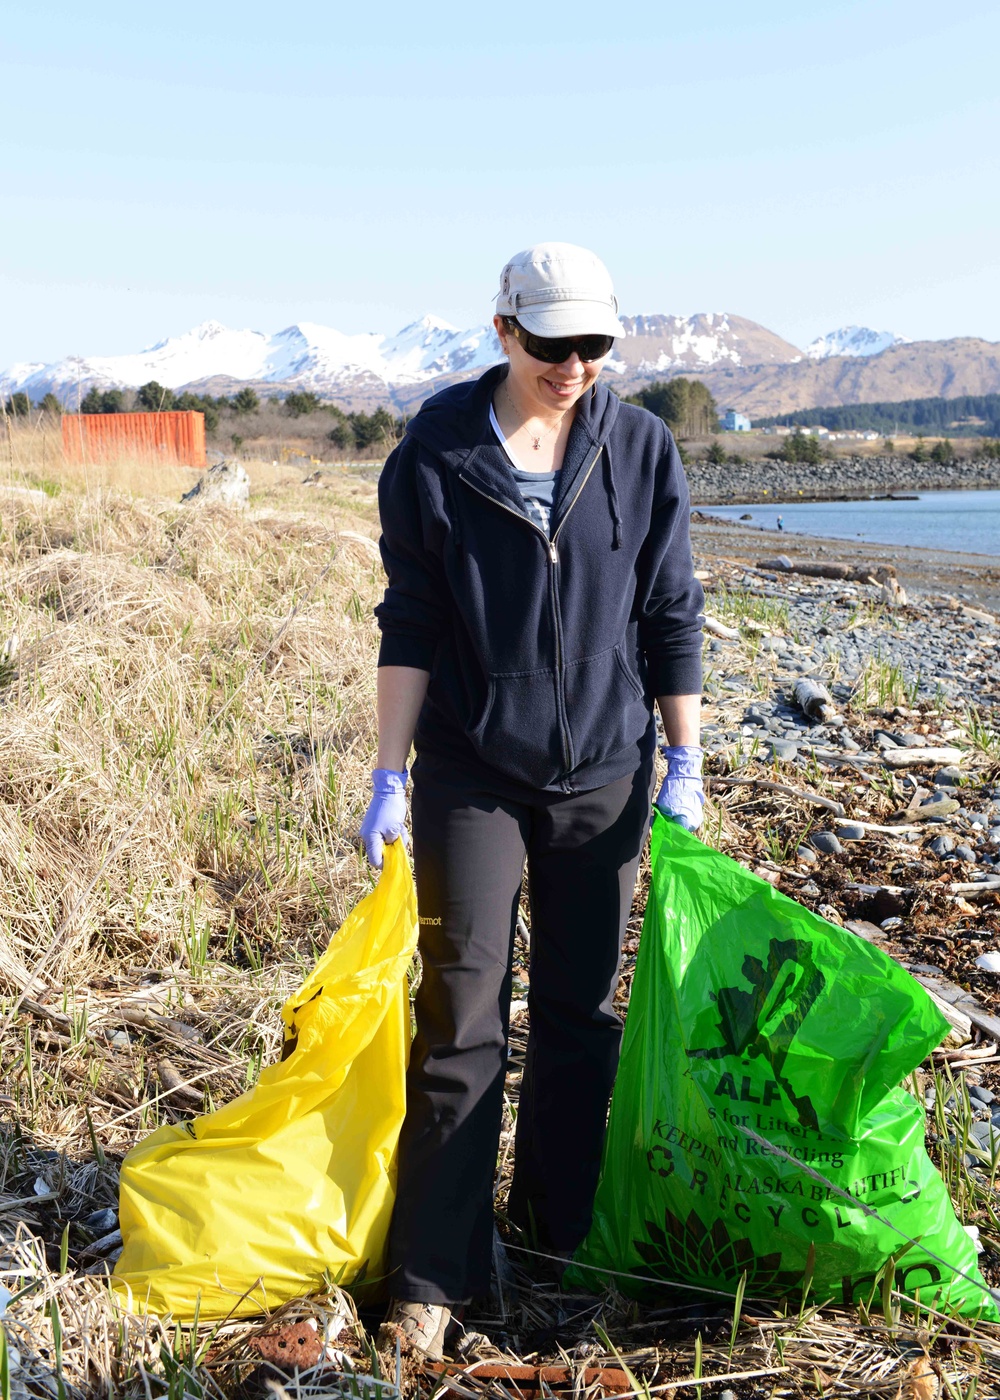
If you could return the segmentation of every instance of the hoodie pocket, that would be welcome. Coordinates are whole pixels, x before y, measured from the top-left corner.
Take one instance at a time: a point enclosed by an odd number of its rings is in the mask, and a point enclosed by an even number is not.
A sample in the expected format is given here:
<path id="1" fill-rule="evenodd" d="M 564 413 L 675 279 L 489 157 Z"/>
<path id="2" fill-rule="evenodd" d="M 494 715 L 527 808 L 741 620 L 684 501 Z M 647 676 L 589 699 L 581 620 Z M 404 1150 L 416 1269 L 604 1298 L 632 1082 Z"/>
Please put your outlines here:
<path id="1" fill-rule="evenodd" d="M 558 780 L 567 770 L 556 704 L 556 678 L 552 668 L 533 671 L 490 674 L 485 708 L 467 733 L 486 762 L 513 779 L 535 787 L 545 787 Z"/>
<path id="2" fill-rule="evenodd" d="M 607 758 L 641 739 L 649 724 L 651 711 L 640 683 L 629 667 L 623 646 L 619 645 L 569 664 L 566 668 L 565 697 L 576 767 L 587 767 Z"/>
<path id="3" fill-rule="evenodd" d="M 639 741 L 649 725 L 650 713 L 641 685 L 628 666 L 622 645 L 566 664 L 562 680 L 567 725 L 561 722 L 557 701 L 556 673 L 552 669 L 490 674 L 485 707 L 467 733 L 486 762 L 514 779 L 538 788 L 552 785 L 570 773 L 600 761 Z"/>

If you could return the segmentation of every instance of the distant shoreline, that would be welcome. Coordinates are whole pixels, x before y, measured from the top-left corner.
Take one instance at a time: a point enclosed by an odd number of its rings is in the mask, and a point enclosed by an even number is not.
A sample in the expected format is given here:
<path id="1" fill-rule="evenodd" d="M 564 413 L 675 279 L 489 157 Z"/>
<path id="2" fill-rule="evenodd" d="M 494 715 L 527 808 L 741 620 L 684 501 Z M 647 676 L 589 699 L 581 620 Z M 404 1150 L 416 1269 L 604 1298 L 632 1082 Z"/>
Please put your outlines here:
<path id="1" fill-rule="evenodd" d="M 917 463 L 898 456 L 839 458 L 814 464 L 798 463 L 792 464 L 763 459 L 713 465 L 699 458 L 685 467 L 694 508 L 716 505 L 773 505 L 812 501 L 855 501 L 936 491 L 1000 489 L 1000 461 L 960 459 L 951 464 Z"/>
<path id="2" fill-rule="evenodd" d="M 763 528 L 750 523 L 709 518 L 697 519 L 697 509 L 691 524 L 695 553 L 703 557 L 720 557 L 753 565 L 782 554 L 796 561 L 817 559 L 850 563 L 870 562 L 873 570 L 881 564 L 892 562 L 905 589 L 918 595 L 966 597 L 1000 616 L 1000 557 L 910 545 L 894 545 L 835 537 L 822 537 Z"/>

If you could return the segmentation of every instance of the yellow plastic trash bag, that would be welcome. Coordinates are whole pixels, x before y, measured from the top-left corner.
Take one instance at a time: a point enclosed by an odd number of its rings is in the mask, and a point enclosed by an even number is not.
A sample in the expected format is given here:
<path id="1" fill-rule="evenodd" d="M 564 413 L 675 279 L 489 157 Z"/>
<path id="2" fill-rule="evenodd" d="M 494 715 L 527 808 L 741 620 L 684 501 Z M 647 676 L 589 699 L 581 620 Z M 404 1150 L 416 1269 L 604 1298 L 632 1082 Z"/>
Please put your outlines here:
<path id="1" fill-rule="evenodd" d="M 410 1039 L 407 972 L 416 945 L 417 913 L 413 881 L 402 842 L 386 845 L 384 870 L 376 888 L 352 911 L 300 990 L 284 1005 L 285 1059 L 262 1071 L 257 1084 L 230 1104 L 191 1122 L 160 1127 L 126 1156 L 121 1171 L 120 1214 L 124 1248 L 114 1272 L 113 1285 L 135 1307 L 185 1320 L 254 1313 L 321 1289 L 325 1272 L 343 1284 L 384 1272 L 384 1248 L 395 1191 L 395 1152 L 405 1107 L 404 1077 Z"/>

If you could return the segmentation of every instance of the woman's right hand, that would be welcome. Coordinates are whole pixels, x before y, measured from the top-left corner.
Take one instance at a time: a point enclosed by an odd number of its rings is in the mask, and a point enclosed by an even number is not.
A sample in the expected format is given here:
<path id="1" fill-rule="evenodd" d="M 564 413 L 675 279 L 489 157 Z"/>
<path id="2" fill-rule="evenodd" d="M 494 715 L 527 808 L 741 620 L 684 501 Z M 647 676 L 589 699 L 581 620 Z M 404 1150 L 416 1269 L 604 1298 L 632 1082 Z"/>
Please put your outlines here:
<path id="1" fill-rule="evenodd" d="M 382 869 L 384 843 L 390 843 L 402 837 L 405 843 L 406 800 L 405 791 L 408 775 L 407 770 L 374 769 L 372 775 L 373 793 L 360 829 L 360 837 L 364 844 L 368 861 L 376 869 Z"/>

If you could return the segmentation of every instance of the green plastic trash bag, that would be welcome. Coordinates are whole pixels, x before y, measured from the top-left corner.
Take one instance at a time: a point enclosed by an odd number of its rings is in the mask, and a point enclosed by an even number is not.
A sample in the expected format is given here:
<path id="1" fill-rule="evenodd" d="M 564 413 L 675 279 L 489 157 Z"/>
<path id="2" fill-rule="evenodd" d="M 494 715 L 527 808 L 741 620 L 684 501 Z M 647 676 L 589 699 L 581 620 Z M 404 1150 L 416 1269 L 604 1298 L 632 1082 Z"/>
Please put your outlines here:
<path id="1" fill-rule="evenodd" d="M 899 1084 L 949 1030 L 927 993 L 889 957 L 854 935 L 827 923 L 657 814 L 652 833 L 652 882 L 632 991 L 591 1230 L 576 1255 L 575 1278 L 596 1286 L 610 1276 L 586 1273 L 586 1265 L 620 1274 L 618 1286 L 638 1294 L 651 1289 L 626 1275 L 735 1292 L 744 1273 L 749 1296 L 799 1295 L 809 1274 L 813 1298 L 851 1304 L 880 1294 L 879 1271 L 893 1258 L 895 1288 L 936 1306 L 995 1320 L 998 1311 L 977 1270 L 974 1243 L 958 1223 L 942 1181 L 925 1152 L 922 1109 Z"/>

